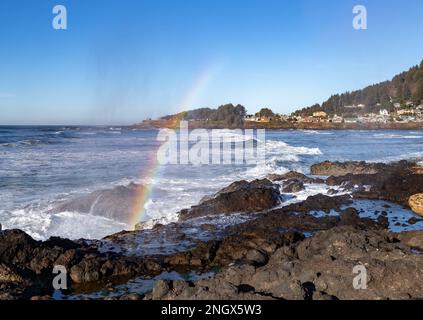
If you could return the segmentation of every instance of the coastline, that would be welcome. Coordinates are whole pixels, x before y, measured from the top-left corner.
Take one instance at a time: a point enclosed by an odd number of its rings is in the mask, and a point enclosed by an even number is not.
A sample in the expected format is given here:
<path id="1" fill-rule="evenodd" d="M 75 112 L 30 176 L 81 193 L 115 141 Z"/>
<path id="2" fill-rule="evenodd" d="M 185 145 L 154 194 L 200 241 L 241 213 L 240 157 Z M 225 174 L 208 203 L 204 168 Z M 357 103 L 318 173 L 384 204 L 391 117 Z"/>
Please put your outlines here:
<path id="1" fill-rule="evenodd" d="M 186 299 L 357 299 L 399 299 L 423 296 L 423 282 L 415 279 L 423 276 L 423 219 L 411 213 L 401 216 L 400 207 L 407 208 L 410 195 L 423 190 L 423 177 L 421 168 L 414 163 L 403 161 L 387 164 L 351 162 L 343 163 L 324 162 L 313 165 L 309 177 L 294 171 L 281 175 L 274 175 L 262 180 L 235 182 L 191 208 L 181 211 L 179 222 L 166 225 L 157 225 L 150 229 L 120 232 L 97 241 L 74 241 L 55 237 L 43 242 L 34 240 L 20 230 L 5 230 L 0 232 L 1 282 L 0 299 L 54 299 L 51 284 L 53 266 L 59 264 L 66 267 L 71 287 L 62 298 L 107 299 L 117 300 Z M 304 186 L 326 183 L 331 188 L 327 195 L 317 194 L 300 201 L 281 206 L 276 203 L 283 200 L 282 194 L 301 190 Z M 358 263 L 365 263 L 369 269 L 373 280 L 371 289 L 358 291 L 346 283 L 351 280 L 351 268 Z M 157 238 L 162 242 L 177 244 L 173 248 L 162 251 L 137 253 L 133 247 L 156 247 Z M 356 201 L 374 201 L 382 208 L 373 212 L 359 207 Z M 136 287 L 149 280 L 152 286 L 142 292 Z M 389 290 L 383 285 L 389 273 Z M 104 290 L 110 293 L 106 296 L 97 293 Z M 189 280 L 177 275 L 190 274 Z M 125 283 L 130 289 L 121 290 Z M 225 225 L 227 218 L 233 222 Z M 281 269 L 277 276 L 270 276 Z M 415 274 L 416 267 L 422 272 Z M 396 263 L 400 256 L 402 264 Z M 247 214 L 239 216 L 241 211 Z"/>
<path id="2" fill-rule="evenodd" d="M 248 122 L 244 122 L 243 129 L 255 129 L 278 130 L 423 130 L 423 122 L 393 123 L 328 123 L 324 122 L 320 123 L 303 123 L 281 122 L 270 123 Z M 171 128 L 175 128 L 175 124 L 174 121 L 159 120 L 151 120 L 143 123 L 130 126 L 130 127 L 138 129 L 150 129 Z M 189 121 L 189 129 L 229 129 L 226 125 L 219 123 L 211 123 L 204 121 Z"/>

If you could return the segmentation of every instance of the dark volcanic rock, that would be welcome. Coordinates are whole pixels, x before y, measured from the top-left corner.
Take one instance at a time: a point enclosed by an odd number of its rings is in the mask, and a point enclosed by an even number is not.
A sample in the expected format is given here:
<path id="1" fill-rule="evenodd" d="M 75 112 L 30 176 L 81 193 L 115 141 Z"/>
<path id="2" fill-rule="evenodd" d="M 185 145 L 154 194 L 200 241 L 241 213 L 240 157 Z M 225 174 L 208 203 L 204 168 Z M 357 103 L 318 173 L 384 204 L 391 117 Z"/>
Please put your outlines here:
<path id="1" fill-rule="evenodd" d="M 334 195 L 340 192 L 336 190 L 331 188 L 331 190 L 330 188 L 327 192 L 328 195 Z"/>
<path id="2" fill-rule="evenodd" d="M 23 275 L 21 270 L 17 270 L 14 266 L 5 264 L 4 263 L 0 263 L 0 283 L 11 283 L 18 284 L 25 283 L 25 279 Z"/>
<path id="3" fill-rule="evenodd" d="M 327 161 L 325 162 L 319 163 L 311 166 L 311 174 L 315 175 L 330 176 L 343 176 L 349 174 L 355 175 L 360 174 L 374 174 L 381 173 L 388 168 L 393 166 L 389 164 L 379 163 L 367 163 L 363 161 L 359 162 L 354 161 L 346 162 L 333 162 Z M 398 163 L 394 165 L 403 168 L 410 168 L 416 165 L 415 164 L 404 161 Z"/>
<path id="4" fill-rule="evenodd" d="M 351 196 L 347 195 L 335 196 L 328 196 L 320 194 L 317 195 L 309 196 L 305 201 L 288 206 L 283 209 L 298 212 L 302 212 L 319 211 L 330 212 L 330 210 L 338 210 L 342 206 L 346 204 L 351 204 L 352 200 Z"/>
<path id="5" fill-rule="evenodd" d="M 129 239 L 128 246 L 151 245 L 151 237 L 157 237 L 168 242 L 181 244 L 189 237 L 191 243 L 182 249 L 187 251 L 163 255 L 138 257 L 99 252 L 94 245 L 82 240 L 77 242 L 59 238 L 51 238 L 44 242 L 36 241 L 22 231 L 8 230 L 0 232 L 0 299 L 49 299 L 52 295 L 52 270 L 55 265 L 66 266 L 72 290 L 110 287 L 117 281 L 125 282 L 137 276 L 153 277 L 165 271 L 220 271 L 212 278 L 195 281 L 158 281 L 152 293 L 141 295 L 127 293 L 111 299 L 301 299 L 311 300 L 360 299 L 406 299 L 423 297 L 423 255 L 417 254 L 423 247 L 422 232 L 392 234 L 385 230 L 389 224 L 386 215 L 375 212 L 376 221 L 360 217 L 356 209 L 347 207 L 353 202 L 350 195 L 327 196 L 320 194 L 308 197 L 305 201 L 275 208 L 280 202 L 279 186 L 266 179 L 251 182 L 243 181 L 234 183 L 214 195 L 203 199 L 199 205 L 181 213 L 181 220 L 223 213 L 248 212 L 262 212 L 257 215 L 248 215 L 249 219 L 241 224 L 218 228 L 212 224 L 199 227 L 210 241 L 202 241 L 185 234 L 181 225 L 191 225 L 192 221 L 157 226 L 152 230 L 124 232 L 107 237 L 109 244 L 118 246 Z M 328 184 L 354 189 L 354 197 L 390 200 L 399 203 L 406 203 L 410 195 L 422 190 L 422 176 L 411 169 L 407 161 L 389 165 L 356 163 L 336 164 L 337 173 L 349 171 L 345 176 L 333 176 L 327 179 Z M 291 192 L 316 181 L 292 171 L 280 179 Z M 353 268 L 358 265 L 364 265 L 368 273 L 367 290 L 356 290 L 353 286 Z M 103 196 L 83 200 L 80 207 L 86 209 L 91 200 L 91 209 L 101 202 Z M 128 200 L 132 198 L 128 189 L 118 193 Z M 112 195 L 111 204 L 117 205 L 119 200 Z M 339 216 L 324 214 L 338 212 Z"/>
<path id="6" fill-rule="evenodd" d="M 282 191 L 285 193 L 296 193 L 305 189 L 303 182 L 300 181 L 295 179 L 291 179 L 284 182 Z"/>
<path id="7" fill-rule="evenodd" d="M 423 219 L 419 219 L 415 217 L 410 218 L 407 222 L 409 223 L 407 224 L 413 225 L 419 222 L 423 221 Z"/>
<path id="8" fill-rule="evenodd" d="M 347 209 L 340 213 L 340 219 L 341 219 L 340 223 L 343 225 L 350 225 L 356 223 L 360 218 L 358 211 L 354 208 L 347 208 Z"/>
<path id="9" fill-rule="evenodd" d="M 270 210 L 264 214 L 259 216 L 255 219 L 227 228 L 226 234 L 233 235 L 252 232 L 257 233 L 261 232 L 270 234 L 275 231 L 280 232 L 288 230 L 293 230 L 301 232 L 312 232 L 329 229 L 338 225 L 340 218 L 333 216 L 327 216 L 318 218 L 308 213 L 311 211 L 321 211 L 340 210 L 341 207 L 352 203 L 350 196 L 346 195 L 331 197 L 319 194 L 320 195 L 310 196 L 304 201 L 299 203 L 295 203 L 287 206 Z"/>
<path id="10" fill-rule="evenodd" d="M 227 214 L 241 212 L 258 212 L 269 209 L 279 204 L 280 196 L 279 186 L 266 179 L 262 180 L 256 180 L 251 182 L 243 181 L 236 182 L 221 190 L 212 197 L 209 197 L 202 200 L 199 205 L 191 207 L 190 209 L 182 210 L 180 213 L 180 220 L 185 220 L 198 217 L 220 214 Z"/>
<path id="11" fill-rule="evenodd" d="M 349 174 L 342 176 L 332 176 L 327 179 L 327 185 L 337 185 L 349 189 L 354 190 L 354 197 L 361 198 L 387 200 L 408 207 L 409 205 L 408 201 L 411 196 L 423 190 L 423 175 L 415 173 L 413 169 L 413 163 L 401 161 L 393 164 L 383 164 L 383 170 L 375 174 Z"/>
<path id="12" fill-rule="evenodd" d="M 246 262 L 226 267 L 213 278 L 200 280 L 192 283 L 168 282 L 165 286 L 170 288 L 177 286 L 177 290 L 163 290 L 160 299 L 257 299 L 261 298 L 274 299 L 322 300 L 347 299 L 400 299 L 421 298 L 423 294 L 423 256 L 412 253 L 409 247 L 398 243 L 393 235 L 385 231 L 363 230 L 345 226 L 323 231 L 310 238 L 281 247 L 270 254 L 266 263 L 260 266 Z M 355 266 L 365 266 L 367 274 L 367 290 L 356 290 L 353 285 L 356 275 L 353 271 Z"/>
<path id="13" fill-rule="evenodd" d="M 303 183 L 310 183 L 308 184 L 315 183 L 324 183 L 324 180 L 317 178 L 312 178 L 305 175 L 301 173 L 294 171 L 290 171 L 290 172 L 283 174 L 272 174 L 268 176 L 268 179 L 272 181 L 281 181 L 290 180 L 294 179 Z"/>
<path id="14" fill-rule="evenodd" d="M 36 241 L 21 230 L 5 230 L 0 233 L 0 285 L 8 284 L 4 289 L 0 288 L 0 300 L 4 293 L 4 298 L 29 298 L 36 295 L 42 296 L 51 294 L 53 290 L 52 283 L 54 266 L 60 265 L 65 267 L 74 285 L 92 282 L 97 282 L 116 277 L 130 277 L 143 274 L 157 274 L 162 270 L 162 266 L 154 259 L 142 259 L 134 257 L 126 257 L 115 254 L 99 253 L 96 249 L 66 239 L 52 238 L 44 242 Z"/>
<path id="15" fill-rule="evenodd" d="M 399 238 L 401 242 L 413 248 L 419 249 L 419 250 L 423 251 L 423 231 L 419 230 L 420 231 L 408 231 L 398 234 L 398 238 Z"/>
<path id="16" fill-rule="evenodd" d="M 247 231 L 231 235 L 226 237 L 221 241 L 211 241 L 202 243 L 194 249 L 190 251 L 177 253 L 170 256 L 164 261 L 174 268 L 193 268 L 209 269 L 215 266 L 224 266 L 233 263 L 245 263 L 257 266 L 266 264 L 270 255 L 276 251 L 279 247 L 295 243 L 304 239 L 303 234 L 294 231 L 282 232 L 259 229 L 254 231 Z"/>
<path id="17" fill-rule="evenodd" d="M 127 186 L 119 186 L 113 189 L 96 191 L 86 195 L 80 196 L 60 204 L 54 208 L 51 212 L 74 211 L 107 217 L 119 221 L 130 223 L 130 217 L 136 203 L 137 197 L 143 186 L 141 185 L 131 183 Z"/>

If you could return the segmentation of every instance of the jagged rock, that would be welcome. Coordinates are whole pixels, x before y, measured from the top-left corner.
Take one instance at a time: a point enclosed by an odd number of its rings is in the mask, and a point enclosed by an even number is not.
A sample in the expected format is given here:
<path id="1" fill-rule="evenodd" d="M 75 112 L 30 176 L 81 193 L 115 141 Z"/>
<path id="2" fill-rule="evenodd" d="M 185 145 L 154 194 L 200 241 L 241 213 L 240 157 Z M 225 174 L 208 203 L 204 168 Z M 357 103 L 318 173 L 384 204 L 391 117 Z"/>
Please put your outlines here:
<path id="1" fill-rule="evenodd" d="M 138 222 L 135 226 L 135 230 L 141 230 L 158 228 L 162 226 L 164 226 L 159 222 L 162 220 L 158 219 L 153 219 L 148 221 Z"/>
<path id="2" fill-rule="evenodd" d="M 119 300 L 124 300 L 131 301 L 142 300 L 144 296 L 142 295 L 140 295 L 136 293 L 130 293 L 125 295 L 124 295 L 119 298 Z"/>
<path id="3" fill-rule="evenodd" d="M 25 280 L 20 271 L 19 271 L 14 267 L 0 262 L 0 283 L 23 283 L 26 281 Z"/>
<path id="4" fill-rule="evenodd" d="M 295 171 L 291 171 L 284 174 L 272 174 L 268 176 L 268 179 L 272 181 L 282 181 L 295 179 L 303 183 L 324 183 L 324 180 L 319 178 L 312 178 L 307 176 L 302 173 L 300 173 Z"/>
<path id="5" fill-rule="evenodd" d="M 403 243 L 409 246 L 423 251 L 423 231 L 407 231 L 399 234 L 398 237 L 402 243 Z"/>
<path id="6" fill-rule="evenodd" d="M 284 182 L 282 191 L 285 193 L 296 193 L 301 191 L 305 189 L 303 182 L 300 181 L 295 179 L 291 179 Z"/>
<path id="7" fill-rule="evenodd" d="M 299 299 L 327 300 L 346 299 L 406 299 L 423 297 L 423 257 L 414 249 L 423 250 L 422 231 L 393 234 L 385 230 L 390 225 L 385 213 L 375 212 L 376 222 L 367 218 L 361 218 L 355 208 L 344 209 L 351 201 L 351 196 L 345 195 L 332 197 L 319 194 L 308 198 L 304 201 L 281 207 L 273 208 L 279 201 L 279 187 L 268 180 L 257 180 L 252 182 L 241 181 L 230 185 L 213 196 L 203 199 L 199 205 L 190 209 L 182 220 L 211 214 L 228 213 L 243 211 L 263 213 L 240 224 L 216 230 L 216 226 L 211 224 L 197 227 L 214 234 L 213 240 L 207 241 L 195 240 L 181 252 L 159 256 L 141 258 L 112 253 L 100 253 L 91 242 L 52 238 L 46 241 L 36 241 L 22 231 L 16 230 L 6 230 L 0 233 L 0 299 L 47 299 L 52 296 L 51 279 L 52 266 L 60 264 L 66 267 L 74 288 L 104 287 L 118 279 L 129 279 L 142 275 L 153 277 L 164 271 L 178 270 L 182 272 L 220 270 L 212 278 L 195 281 L 171 281 L 165 280 L 157 282 L 152 293 L 141 295 L 124 293 L 121 297 L 113 296 L 113 300 L 166 299 Z M 354 196 L 388 200 L 407 203 L 410 196 L 422 190 L 422 179 L 413 170 L 409 170 L 409 163 L 384 165 L 384 170 L 376 174 L 348 174 L 342 177 L 334 176 L 328 179 L 329 184 L 353 187 Z M 111 244 L 123 241 L 146 241 L 145 234 L 162 237 L 170 234 L 181 241 L 186 239 L 181 224 L 189 225 L 191 221 L 175 224 L 159 225 L 152 229 L 121 233 L 106 237 L 105 241 Z M 364 265 L 368 272 L 368 290 L 354 290 L 352 283 L 354 276 L 352 268 L 357 265 Z M 309 184 L 300 174 L 290 173 L 284 180 L 285 184 L 291 181 Z M 334 210 L 339 212 L 339 216 L 323 215 Z"/>
<path id="8" fill-rule="evenodd" d="M 339 191 L 332 188 L 328 190 L 327 193 L 329 195 L 334 195 L 338 193 L 339 193 Z"/>
<path id="9" fill-rule="evenodd" d="M 419 219 L 415 217 L 410 218 L 407 222 L 409 225 L 413 225 L 419 222 L 423 221 L 423 219 Z"/>
<path id="10" fill-rule="evenodd" d="M 280 194 L 279 187 L 271 182 L 270 180 L 264 179 L 262 180 L 255 180 L 251 182 L 243 181 L 239 181 L 232 184 L 218 192 L 213 197 L 209 197 L 202 200 L 199 205 L 181 211 L 179 217 L 180 220 L 185 220 L 198 217 L 220 214 L 226 214 L 242 212 L 259 212 L 273 207 L 280 203 Z"/>
<path id="11" fill-rule="evenodd" d="M 315 175 L 328 176 L 343 176 L 349 174 L 355 175 L 360 174 L 376 174 L 382 172 L 386 169 L 392 166 L 392 164 L 376 163 L 367 163 L 363 161 L 335 162 L 326 161 L 321 163 L 315 164 L 311 166 L 311 174 Z M 402 168 L 407 168 L 409 169 L 416 165 L 415 163 L 405 162 L 407 161 L 402 161 L 394 164 Z"/>
<path id="12" fill-rule="evenodd" d="M 205 269 L 217 266 L 229 265 L 234 262 L 244 262 L 256 265 L 263 265 L 268 261 L 268 257 L 279 247 L 300 241 L 305 238 L 302 233 L 291 231 L 282 233 L 277 231 L 258 229 L 249 231 L 241 232 L 226 237 L 221 241 L 210 241 L 201 243 L 194 249 L 189 251 L 176 253 L 167 257 L 165 261 L 174 268 L 198 268 Z"/>
<path id="13" fill-rule="evenodd" d="M 11 283 L 15 285 L 21 285 L 23 289 L 19 294 L 21 288 L 5 288 L 19 297 L 28 298 L 35 295 L 50 295 L 53 289 L 51 285 L 53 276 L 52 270 L 54 266 L 61 265 L 65 267 L 74 284 L 81 284 L 101 281 L 114 277 L 131 277 L 144 274 L 152 275 L 160 273 L 163 269 L 160 263 L 153 259 L 142 259 L 135 257 L 127 257 L 114 254 L 100 253 L 96 249 L 65 239 L 55 237 L 43 242 L 34 240 L 22 230 L 5 230 L 0 235 L 0 283 Z M 0 290 L 0 296 L 4 290 Z"/>
<path id="14" fill-rule="evenodd" d="M 343 225 L 351 225 L 357 223 L 360 219 L 360 217 L 358 211 L 354 208 L 348 208 L 346 209 L 340 213 L 340 224 Z"/>
<path id="15" fill-rule="evenodd" d="M 171 289 L 171 285 L 170 287 L 171 282 L 170 281 L 162 280 L 158 280 L 155 284 L 154 289 L 153 287 L 152 297 L 155 301 L 156 300 L 163 298 Z"/>
<path id="16" fill-rule="evenodd" d="M 353 190 L 354 197 L 359 198 L 387 200 L 405 206 L 409 206 L 409 199 L 412 195 L 420 193 L 423 188 L 423 175 L 415 173 L 411 167 L 415 164 L 405 161 L 401 161 L 390 164 L 374 164 L 382 167 L 380 173 L 374 174 L 367 174 L 351 173 L 341 176 L 332 176 L 327 179 L 327 184 L 333 186 L 341 186 L 345 189 Z"/>
<path id="17" fill-rule="evenodd" d="M 170 265 L 174 267 L 184 267 L 203 268 L 210 265 L 213 261 L 216 255 L 216 252 L 220 245 L 220 241 L 209 241 L 207 242 L 200 242 L 195 249 L 188 251 L 175 253 L 165 258 L 165 262 Z"/>
<path id="18" fill-rule="evenodd" d="M 286 207 L 290 210 L 298 212 L 309 212 L 314 210 L 319 211 L 329 212 L 331 210 L 337 210 L 343 205 L 351 203 L 351 196 L 348 195 L 334 196 L 335 197 L 319 194 L 317 195 L 309 196 L 305 201 L 291 205 L 292 206 Z"/>
<path id="19" fill-rule="evenodd" d="M 362 299 L 408 299 L 421 297 L 423 292 L 423 256 L 412 253 L 408 247 L 400 244 L 396 241 L 394 235 L 384 231 L 356 229 L 350 226 L 343 226 L 319 232 L 314 236 L 288 246 L 282 246 L 271 254 L 267 263 L 261 266 L 252 266 L 247 263 L 237 264 L 223 268 L 215 277 L 190 283 L 184 285 L 178 284 L 179 292 L 169 291 L 160 299 L 248 299 L 252 298 L 313 300 Z M 365 266 L 367 274 L 367 290 L 358 290 L 354 288 L 353 281 L 356 276 L 353 272 L 354 266 Z"/>

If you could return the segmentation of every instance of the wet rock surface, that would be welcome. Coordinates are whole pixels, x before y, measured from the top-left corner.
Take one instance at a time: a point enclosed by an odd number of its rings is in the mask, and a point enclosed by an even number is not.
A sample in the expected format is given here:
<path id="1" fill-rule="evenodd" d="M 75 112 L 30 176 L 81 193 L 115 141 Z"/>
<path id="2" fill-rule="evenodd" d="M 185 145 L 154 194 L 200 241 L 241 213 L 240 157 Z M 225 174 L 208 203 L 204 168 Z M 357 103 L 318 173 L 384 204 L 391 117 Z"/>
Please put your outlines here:
<path id="1" fill-rule="evenodd" d="M 327 161 L 310 166 L 312 167 L 310 170 L 312 175 L 330 176 L 343 176 L 349 174 L 355 175 L 360 174 L 374 174 L 381 173 L 385 170 L 391 170 L 394 166 L 398 169 L 402 169 L 409 168 L 416 165 L 413 163 L 409 163 L 405 161 L 393 164 L 377 163 L 367 163 L 363 161 L 359 162 L 355 161 L 343 162 L 334 162 Z"/>
<path id="2" fill-rule="evenodd" d="M 72 292 L 83 292 L 112 286 L 141 276 L 148 280 L 167 272 L 178 272 L 185 274 L 191 272 L 208 273 L 212 271 L 214 276 L 193 280 L 177 280 L 157 278 L 151 292 L 145 293 L 127 291 L 105 299 L 124 300 L 157 299 L 291 299 L 314 300 L 357 299 L 423 299 L 423 231 L 388 232 L 389 223 L 404 224 L 405 220 L 387 219 L 393 206 L 388 204 L 363 218 L 362 211 L 353 207 L 353 199 L 384 199 L 406 206 L 411 195 L 423 190 L 421 176 L 414 168 L 415 164 L 406 162 L 390 164 L 370 164 L 351 162 L 347 164 L 335 163 L 334 167 L 326 162 L 317 172 L 336 173 L 327 179 L 326 183 L 335 189 L 330 195 L 317 194 L 281 207 L 279 188 L 295 192 L 305 185 L 323 182 L 296 172 L 270 177 L 282 184 L 275 184 L 268 179 L 236 182 L 212 196 L 203 199 L 200 204 L 182 212 L 180 222 L 167 225 L 157 225 L 149 230 L 123 231 L 97 242 L 77 241 L 55 238 L 43 242 L 36 241 L 20 230 L 0 230 L 0 299 L 50 299 L 52 295 L 52 267 L 63 264 L 67 270 Z M 352 273 L 356 266 L 363 266 L 367 273 L 367 290 L 357 290 L 353 285 L 356 274 Z M 160 246 L 167 241 L 176 245 L 174 250 L 163 251 Z M 410 225 L 418 225 L 421 219 L 417 215 L 407 220 Z M 336 194 L 348 189 L 352 194 Z"/>
<path id="3" fill-rule="evenodd" d="M 386 200 L 408 207 L 410 197 L 422 191 L 423 189 L 423 175 L 417 173 L 413 169 L 415 163 L 404 161 L 391 164 L 378 164 L 384 169 L 380 173 L 356 174 L 349 173 L 342 176 L 332 176 L 327 179 L 327 184 L 331 186 L 341 186 L 346 189 L 353 191 L 354 197 L 358 198 Z"/>
<path id="4" fill-rule="evenodd" d="M 285 193 L 296 193 L 305 189 L 304 183 L 299 180 L 295 179 L 291 179 L 284 182 L 282 191 Z"/>
<path id="5" fill-rule="evenodd" d="M 143 259 L 120 256 L 113 254 L 100 253 L 94 248 L 67 239 L 53 238 L 43 242 L 35 240 L 21 230 L 5 230 L 0 233 L 0 297 L 5 294 L 22 298 L 28 298 L 35 295 L 42 295 L 51 294 L 53 290 L 52 281 L 54 276 L 53 271 L 54 266 L 62 266 L 66 268 L 67 274 L 75 286 L 108 280 L 117 277 L 132 277 L 136 275 L 160 272 L 162 266 L 153 259 Z"/>
<path id="6" fill-rule="evenodd" d="M 322 183 L 325 181 L 322 179 L 318 178 L 314 178 L 306 176 L 305 174 L 294 171 L 290 171 L 284 174 L 272 174 L 268 176 L 268 179 L 272 181 L 280 181 L 295 180 L 299 181 L 303 183 Z"/>
<path id="7" fill-rule="evenodd" d="M 159 299 L 294 299 L 304 300 L 365 299 L 400 299 L 421 298 L 423 293 L 423 257 L 412 253 L 409 247 L 400 243 L 393 234 L 379 230 L 367 230 L 357 229 L 351 226 L 342 226 L 319 232 L 315 236 L 296 242 L 289 242 L 273 251 L 264 265 L 258 266 L 250 261 L 243 261 L 223 268 L 214 278 L 182 283 L 167 283 L 167 291 L 160 290 L 161 294 L 152 297 Z M 354 277 L 353 268 L 358 265 L 367 269 L 367 290 L 358 290 L 354 288 Z"/>
<path id="8" fill-rule="evenodd" d="M 211 197 L 207 197 L 201 201 L 199 205 L 191 207 L 190 209 L 182 210 L 180 213 L 180 220 L 185 220 L 198 217 L 222 214 L 227 214 L 241 212 L 259 212 L 276 206 L 280 201 L 280 195 L 279 186 L 266 179 L 261 180 L 255 180 L 251 182 L 243 181 L 236 182 L 223 189 Z"/>

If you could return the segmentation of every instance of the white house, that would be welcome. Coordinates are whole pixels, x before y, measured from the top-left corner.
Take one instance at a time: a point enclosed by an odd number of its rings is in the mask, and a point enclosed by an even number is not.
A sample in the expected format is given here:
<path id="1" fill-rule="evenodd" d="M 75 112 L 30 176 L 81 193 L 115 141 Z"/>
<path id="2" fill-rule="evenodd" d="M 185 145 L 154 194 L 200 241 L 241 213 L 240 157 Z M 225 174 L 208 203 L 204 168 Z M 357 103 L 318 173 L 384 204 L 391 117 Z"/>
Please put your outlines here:
<path id="1" fill-rule="evenodd" d="M 332 122 L 335 123 L 342 123 L 344 121 L 343 117 L 339 116 L 335 114 L 332 119 Z"/>
<path id="2" fill-rule="evenodd" d="M 416 112 L 412 109 L 400 109 L 402 110 L 398 110 L 397 113 L 399 116 L 406 115 L 414 115 L 415 113 Z"/>

